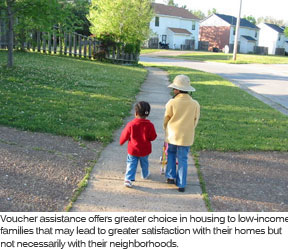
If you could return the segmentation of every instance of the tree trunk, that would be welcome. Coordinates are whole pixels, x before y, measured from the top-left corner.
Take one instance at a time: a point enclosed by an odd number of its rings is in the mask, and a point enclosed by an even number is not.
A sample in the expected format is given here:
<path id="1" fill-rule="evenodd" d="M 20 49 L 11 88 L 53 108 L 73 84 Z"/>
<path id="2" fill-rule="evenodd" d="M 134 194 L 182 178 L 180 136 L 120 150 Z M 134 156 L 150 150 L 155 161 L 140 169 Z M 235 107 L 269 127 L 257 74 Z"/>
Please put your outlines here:
<path id="1" fill-rule="evenodd" d="M 13 14 L 12 5 L 14 1 L 15 0 L 5 0 L 7 1 L 7 5 L 8 23 L 8 62 L 7 66 L 9 67 L 13 67 L 13 46 L 14 32 L 13 28 L 14 24 L 14 18 Z"/>

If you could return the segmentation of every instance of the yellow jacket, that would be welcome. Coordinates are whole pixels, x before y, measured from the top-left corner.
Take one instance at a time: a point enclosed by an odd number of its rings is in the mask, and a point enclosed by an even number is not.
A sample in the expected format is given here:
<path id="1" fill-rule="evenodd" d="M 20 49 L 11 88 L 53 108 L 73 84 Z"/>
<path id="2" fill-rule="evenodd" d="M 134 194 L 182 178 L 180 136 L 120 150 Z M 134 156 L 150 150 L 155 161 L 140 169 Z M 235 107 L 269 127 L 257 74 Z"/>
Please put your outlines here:
<path id="1" fill-rule="evenodd" d="M 200 115 L 200 107 L 199 103 L 190 96 L 191 95 L 180 93 L 175 98 L 168 101 L 165 112 L 164 119 L 165 141 L 171 144 L 182 146 L 190 146 L 193 144 L 194 140 L 195 129 L 198 123 Z"/>

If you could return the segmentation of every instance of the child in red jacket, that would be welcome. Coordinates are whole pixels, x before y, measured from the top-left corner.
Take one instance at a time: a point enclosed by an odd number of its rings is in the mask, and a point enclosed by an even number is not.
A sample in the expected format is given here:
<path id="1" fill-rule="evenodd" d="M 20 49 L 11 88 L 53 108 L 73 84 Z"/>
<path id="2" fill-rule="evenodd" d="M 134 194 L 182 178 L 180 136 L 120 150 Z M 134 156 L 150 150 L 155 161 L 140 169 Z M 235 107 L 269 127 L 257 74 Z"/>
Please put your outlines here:
<path id="1" fill-rule="evenodd" d="M 140 101 L 135 106 L 135 119 L 129 122 L 123 130 L 120 137 L 120 145 L 123 145 L 128 139 L 128 144 L 127 167 L 125 177 L 124 185 L 127 187 L 132 187 L 132 181 L 135 181 L 136 172 L 138 163 L 140 161 L 142 172 L 142 178 L 146 179 L 150 176 L 149 169 L 148 157 L 152 150 L 152 146 L 151 141 L 155 140 L 157 136 L 154 126 L 147 118 L 150 112 L 150 106 L 148 102 Z"/>

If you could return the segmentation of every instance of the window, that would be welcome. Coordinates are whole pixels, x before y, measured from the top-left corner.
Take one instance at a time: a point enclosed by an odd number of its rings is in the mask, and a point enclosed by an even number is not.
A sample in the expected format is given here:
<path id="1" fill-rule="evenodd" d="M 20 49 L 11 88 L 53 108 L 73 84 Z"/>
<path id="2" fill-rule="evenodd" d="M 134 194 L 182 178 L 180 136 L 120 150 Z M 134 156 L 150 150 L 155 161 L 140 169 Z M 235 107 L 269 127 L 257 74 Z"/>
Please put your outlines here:
<path id="1" fill-rule="evenodd" d="M 233 34 L 235 37 L 235 32 L 236 34 L 234 27 L 233 29 Z"/>
<path id="2" fill-rule="evenodd" d="M 158 27 L 159 27 L 159 17 L 156 16 L 155 19 L 155 26 Z"/>
<path id="3" fill-rule="evenodd" d="M 167 35 L 162 35 L 162 43 L 166 44 L 167 40 Z"/>
<path id="4" fill-rule="evenodd" d="M 193 20 L 192 25 L 192 30 L 195 30 L 196 28 L 195 22 Z"/>
<path id="5" fill-rule="evenodd" d="M 255 38 L 257 38 L 258 34 L 256 30 L 255 33 Z"/>

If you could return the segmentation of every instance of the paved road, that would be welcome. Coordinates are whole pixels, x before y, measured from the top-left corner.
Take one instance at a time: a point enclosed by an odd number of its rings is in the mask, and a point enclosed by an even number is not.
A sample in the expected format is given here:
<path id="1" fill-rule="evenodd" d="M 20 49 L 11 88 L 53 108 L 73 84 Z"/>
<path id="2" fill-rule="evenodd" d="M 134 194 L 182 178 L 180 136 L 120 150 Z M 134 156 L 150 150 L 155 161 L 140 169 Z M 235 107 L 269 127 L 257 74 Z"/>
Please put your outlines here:
<path id="1" fill-rule="evenodd" d="M 288 64 L 236 64 L 230 64 L 210 62 L 188 61 L 179 59 L 161 58 L 151 54 L 147 55 L 143 55 L 139 58 L 141 62 L 148 62 L 160 64 L 172 65 L 190 68 L 212 73 L 217 74 L 232 82 L 264 102 L 285 114 L 288 115 Z"/>

